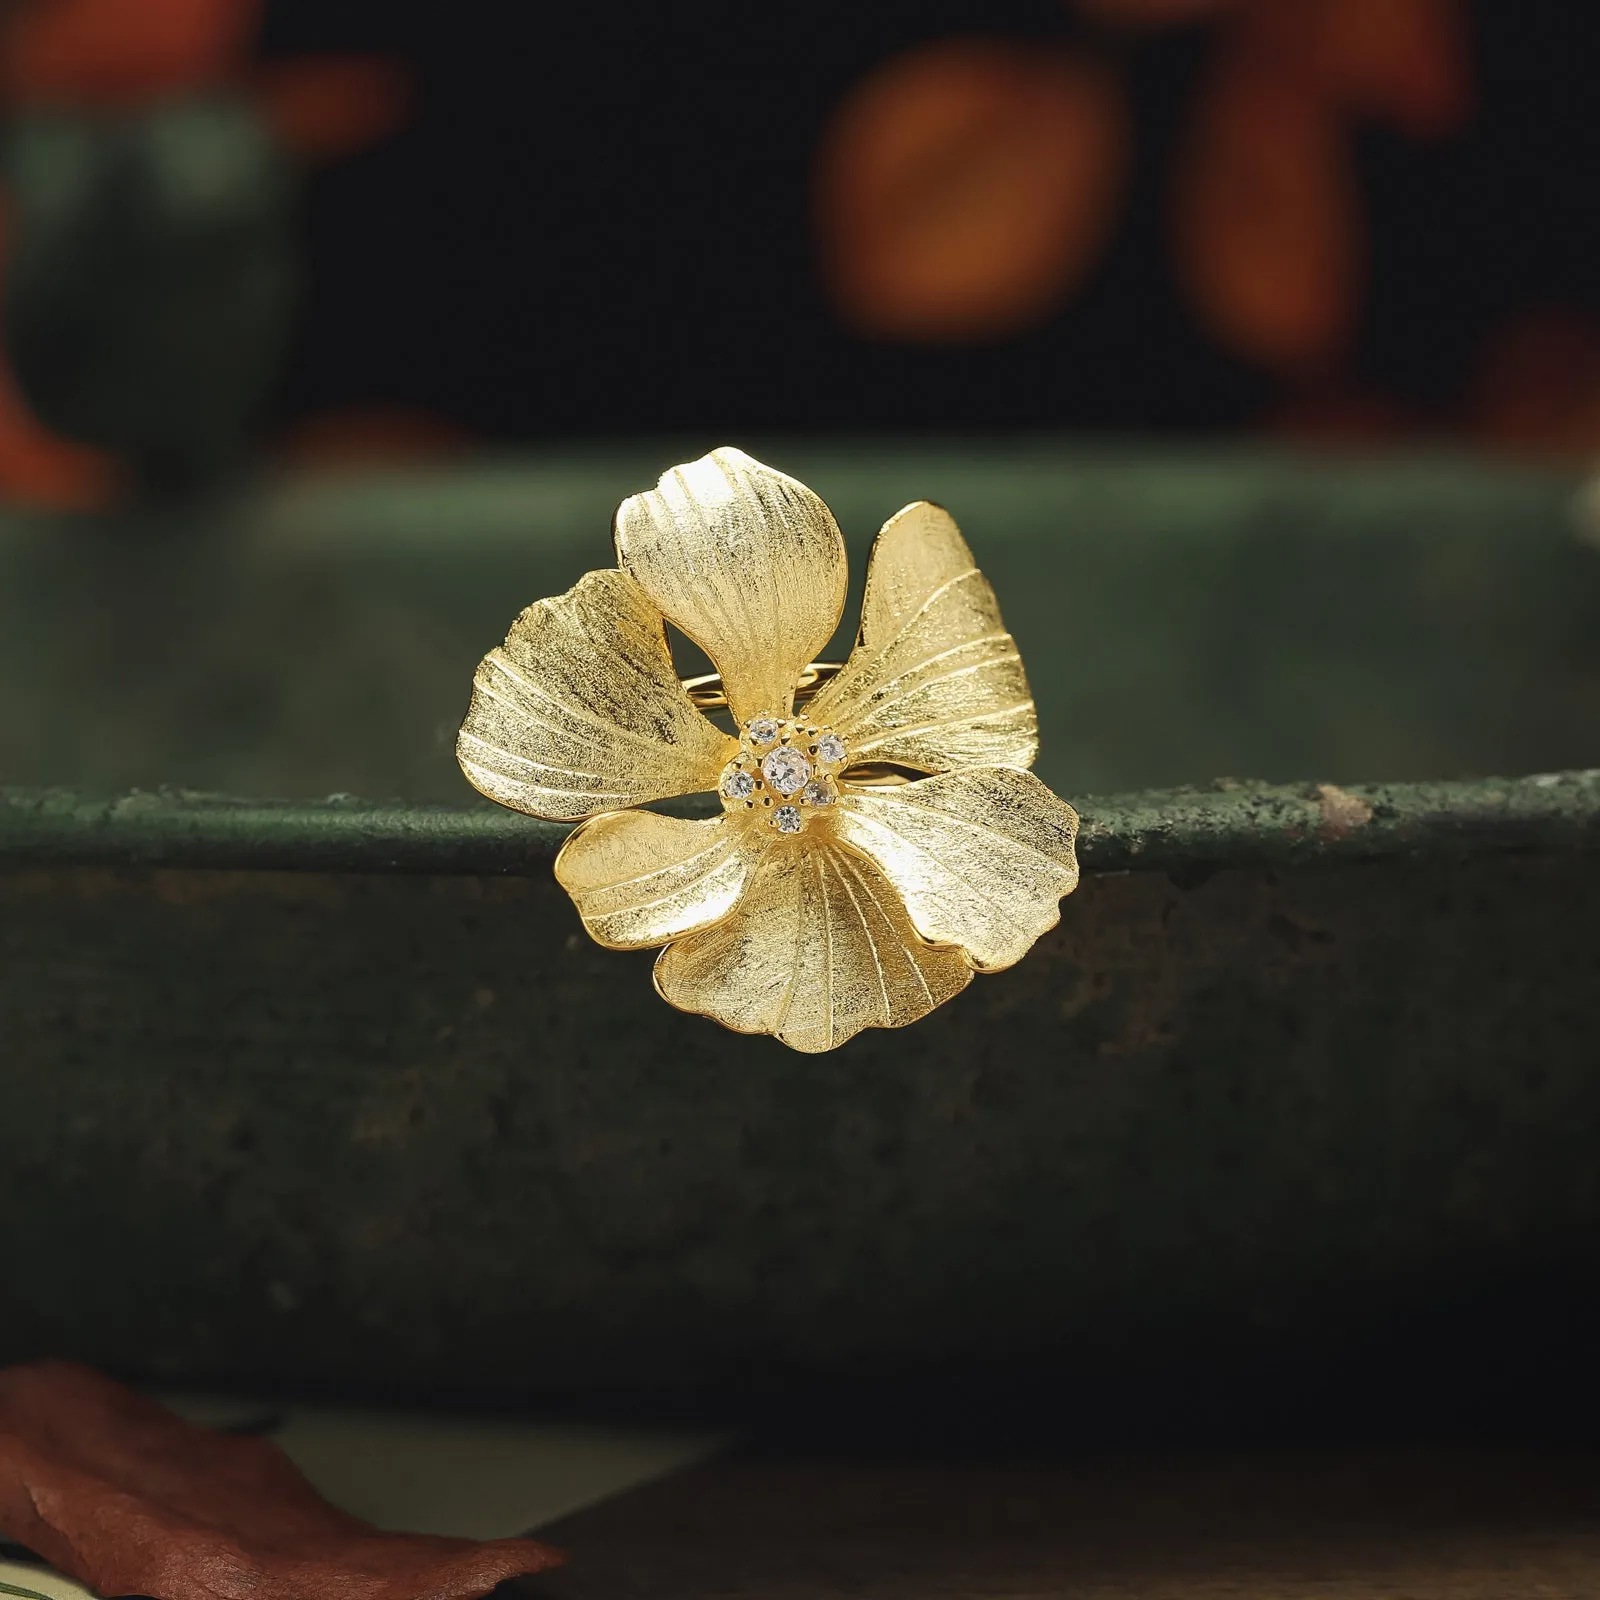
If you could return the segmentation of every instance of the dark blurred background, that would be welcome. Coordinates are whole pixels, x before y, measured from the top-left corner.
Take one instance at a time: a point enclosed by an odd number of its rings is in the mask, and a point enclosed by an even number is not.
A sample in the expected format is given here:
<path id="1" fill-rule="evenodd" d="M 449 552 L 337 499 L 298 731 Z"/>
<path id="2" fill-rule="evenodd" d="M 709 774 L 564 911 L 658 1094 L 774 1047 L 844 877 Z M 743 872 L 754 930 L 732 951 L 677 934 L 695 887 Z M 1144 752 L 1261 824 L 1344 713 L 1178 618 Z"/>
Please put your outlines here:
<path id="1" fill-rule="evenodd" d="M 249 415 L 268 454 L 320 460 L 444 454 L 474 445 L 586 434 L 941 428 L 1258 434 L 1364 443 L 1447 438 L 1518 455 L 1578 456 L 1600 444 L 1600 285 L 1593 214 L 1600 131 L 1592 101 L 1600 12 L 1565 0 L 939 0 L 812 7 L 707 4 L 620 8 L 325 0 L 11 0 L 0 45 L 12 118 L 145 115 L 178 97 L 220 97 L 252 108 L 293 170 L 284 217 L 298 275 Z M 130 430 L 62 397 L 60 348 L 48 344 L 0 421 L 0 489 L 25 499 L 97 501 L 110 493 L 105 460 L 58 448 L 34 420 L 124 454 Z M 45 207 L 22 198 L 8 212 L 15 249 Z M 10 282 L 12 345 L 33 303 Z"/>
<path id="2" fill-rule="evenodd" d="M 310 193 L 311 307 L 280 413 L 284 421 L 372 401 L 413 406 L 493 436 L 676 427 L 1033 426 L 1185 431 L 1290 426 L 1465 431 L 1512 443 L 1518 394 L 1504 364 L 1552 317 L 1581 323 L 1593 362 L 1600 122 L 1593 114 L 1600 13 L 1559 0 L 1470 5 L 1452 0 L 1119 0 L 787 6 L 544 7 L 280 3 L 267 8 L 267 52 L 390 49 L 416 70 L 416 115 L 395 138 L 316 178 Z"/>

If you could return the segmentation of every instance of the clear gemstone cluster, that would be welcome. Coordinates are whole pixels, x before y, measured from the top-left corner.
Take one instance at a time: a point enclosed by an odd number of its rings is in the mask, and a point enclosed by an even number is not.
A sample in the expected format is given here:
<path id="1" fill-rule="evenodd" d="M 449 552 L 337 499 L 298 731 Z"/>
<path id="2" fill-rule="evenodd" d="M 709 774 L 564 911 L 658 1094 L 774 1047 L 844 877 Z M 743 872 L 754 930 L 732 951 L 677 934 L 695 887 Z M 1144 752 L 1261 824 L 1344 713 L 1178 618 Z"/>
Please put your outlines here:
<path id="1" fill-rule="evenodd" d="M 806 785 L 811 777 L 811 765 L 804 755 L 789 745 L 781 745 L 766 755 L 761 762 L 762 776 L 768 786 L 779 794 L 787 798 Z"/>
<path id="2" fill-rule="evenodd" d="M 741 752 L 722 772 L 721 791 L 724 807 L 729 812 L 763 811 L 770 826 L 784 834 L 798 834 L 805 828 L 808 812 L 831 805 L 837 800 L 837 779 L 849 754 L 843 740 L 830 729 L 798 719 L 784 719 L 764 713 L 748 720 L 740 731 Z"/>

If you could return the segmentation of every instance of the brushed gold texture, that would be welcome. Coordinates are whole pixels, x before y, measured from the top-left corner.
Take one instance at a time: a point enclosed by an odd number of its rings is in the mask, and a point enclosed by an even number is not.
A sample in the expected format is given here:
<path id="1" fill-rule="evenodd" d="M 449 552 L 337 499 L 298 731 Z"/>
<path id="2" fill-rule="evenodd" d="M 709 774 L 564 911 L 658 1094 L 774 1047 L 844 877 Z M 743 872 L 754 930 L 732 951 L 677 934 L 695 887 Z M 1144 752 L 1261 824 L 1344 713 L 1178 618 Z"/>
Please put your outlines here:
<path id="1" fill-rule="evenodd" d="M 771 1034 L 796 1050 L 814 1053 L 833 1049 L 867 1027 L 900 1027 L 918 1020 L 968 985 L 974 972 L 958 950 L 930 947 L 916 936 L 895 893 L 872 864 L 827 841 L 799 849 L 796 841 L 776 841 L 766 849 L 739 909 L 719 924 L 666 946 L 653 970 L 657 991 L 677 1008 L 706 1015 L 739 1032 Z"/>
<path id="2" fill-rule="evenodd" d="M 573 831 L 558 854 L 554 868 L 557 879 L 572 897 L 588 932 L 599 943 L 617 949 L 651 948 L 699 930 L 726 917 L 740 903 L 755 857 L 742 826 L 734 819 L 687 820 L 636 810 L 599 815 Z"/>
<path id="3" fill-rule="evenodd" d="M 666 618 L 703 649 L 722 675 L 729 707 L 740 723 L 760 713 L 788 716 L 797 678 L 832 635 L 842 614 L 848 580 L 844 541 L 830 510 L 809 488 L 726 446 L 663 475 L 656 490 L 625 499 L 615 518 L 615 543 L 620 565 L 637 579 Z"/>
<path id="4" fill-rule="evenodd" d="M 948 511 L 921 501 L 885 523 L 870 558 L 858 643 L 843 666 L 812 659 L 838 625 L 846 583 L 843 542 L 830 511 L 810 489 L 728 447 L 664 474 L 656 490 L 623 501 L 614 526 L 620 569 L 590 573 L 565 595 L 530 606 L 479 668 L 457 751 L 467 778 L 492 799 L 538 816 L 578 822 L 554 867 L 593 939 L 618 950 L 661 946 L 654 984 L 671 1005 L 809 1052 L 832 1050 L 865 1028 L 906 1026 L 961 991 L 976 973 L 1011 966 L 1059 919 L 1059 900 L 1076 886 L 1076 813 L 1027 770 L 1037 750 L 1037 719 L 1020 659 L 994 597 Z M 705 649 L 717 672 L 680 682 L 670 661 L 667 620 Z M 722 816 L 695 821 L 636 808 L 652 801 L 708 790 L 721 796 Z M 704 713 L 727 707 L 739 736 L 725 735 Z"/>
<path id="5" fill-rule="evenodd" d="M 1059 922 L 1059 901 L 1077 886 L 1076 813 L 1030 772 L 1010 767 L 975 767 L 927 777 L 891 791 L 866 791 L 845 783 L 835 826 L 839 840 L 872 859 L 903 901 L 916 932 L 927 942 L 959 946 L 980 971 L 1000 970 L 1017 962 L 1040 936 Z"/>
<path id="6" fill-rule="evenodd" d="M 979 763 L 1030 767 L 1037 754 L 1037 715 L 1016 645 L 1004 627 L 996 598 L 947 510 L 927 502 L 916 502 L 889 519 L 877 537 L 869 560 L 858 644 L 843 670 L 820 690 L 807 708 L 811 718 L 852 728 L 852 755 L 930 772 Z"/>
<path id="7" fill-rule="evenodd" d="M 589 572 L 566 594 L 531 605 L 514 622 L 503 646 L 486 656 L 475 673 L 471 704 L 458 737 L 458 759 L 468 779 L 485 795 L 511 808 L 549 819 L 569 821 L 713 787 L 734 742 L 703 717 L 691 703 L 674 670 L 662 619 L 636 582 L 619 570 Z"/>

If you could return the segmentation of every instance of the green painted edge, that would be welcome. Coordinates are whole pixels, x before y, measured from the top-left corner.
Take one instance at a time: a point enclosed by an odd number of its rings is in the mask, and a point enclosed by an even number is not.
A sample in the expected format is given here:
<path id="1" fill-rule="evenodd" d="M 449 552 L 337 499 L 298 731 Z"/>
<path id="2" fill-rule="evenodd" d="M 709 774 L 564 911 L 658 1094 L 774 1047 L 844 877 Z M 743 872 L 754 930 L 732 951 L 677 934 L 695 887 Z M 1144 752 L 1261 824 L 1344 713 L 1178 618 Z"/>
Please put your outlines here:
<path id="1" fill-rule="evenodd" d="M 1080 860 L 1086 871 L 1149 870 L 1171 872 L 1357 859 L 1461 857 L 1503 851 L 1587 851 L 1600 849 L 1600 768 L 1502 779 L 1346 786 L 1238 782 L 1081 800 Z M 452 808 L 369 802 L 341 795 L 314 802 L 243 799 L 173 789 L 108 796 L 52 788 L 0 788 L 0 868 L 72 865 L 455 875 L 543 875 L 569 829 L 485 804 Z"/>

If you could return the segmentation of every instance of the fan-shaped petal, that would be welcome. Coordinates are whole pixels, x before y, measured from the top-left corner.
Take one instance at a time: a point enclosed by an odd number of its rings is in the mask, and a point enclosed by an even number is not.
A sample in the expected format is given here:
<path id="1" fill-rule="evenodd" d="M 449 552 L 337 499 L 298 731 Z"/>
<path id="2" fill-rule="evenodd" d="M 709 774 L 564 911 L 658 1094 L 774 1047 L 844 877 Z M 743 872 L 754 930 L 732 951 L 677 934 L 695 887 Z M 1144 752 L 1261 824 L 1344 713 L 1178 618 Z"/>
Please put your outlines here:
<path id="1" fill-rule="evenodd" d="M 638 580 L 660 611 L 708 654 L 723 677 L 729 705 L 740 722 L 760 713 L 788 716 L 798 675 L 830 639 L 842 612 L 846 586 L 846 560 L 843 539 L 829 509 L 811 489 L 726 446 L 662 475 L 656 490 L 632 496 L 618 509 L 614 536 L 621 566 Z"/>
<path id="2" fill-rule="evenodd" d="M 811 702 L 807 716 L 842 733 L 855 759 L 889 762 L 932 773 L 968 765 L 1030 766 L 1037 751 L 1037 717 L 1016 645 L 1004 626 L 994 591 L 979 571 L 949 512 L 929 502 L 916 502 L 889 519 L 875 541 L 867 576 L 859 641 L 844 669 Z"/>
<path id="3" fill-rule="evenodd" d="M 772 1034 L 796 1050 L 819 1053 L 836 1047 L 866 1027 L 900 1027 L 919 1019 L 966 986 L 973 973 L 959 951 L 932 949 L 917 938 L 895 892 L 871 863 L 825 841 L 774 841 L 762 856 L 736 912 L 715 926 L 669 945 L 657 959 L 654 976 L 659 993 L 677 1008 L 710 1016 L 738 1032 Z"/>
<path id="4" fill-rule="evenodd" d="M 514 623 L 503 646 L 483 659 L 475 676 L 471 704 L 458 738 L 457 756 L 468 779 L 486 796 L 515 809 L 555 820 L 575 820 L 645 802 L 715 788 L 722 768 L 738 746 L 697 711 L 677 680 L 661 617 L 639 585 L 625 573 L 608 570 L 589 573 L 565 594 L 530 606 Z"/>
<path id="5" fill-rule="evenodd" d="M 621 949 L 653 947 L 716 923 L 735 909 L 764 844 L 749 826 L 726 819 L 688 820 L 636 809 L 597 816 L 580 825 L 565 842 L 555 861 L 555 876 L 572 897 L 590 935 L 604 946 Z"/>
<path id="6" fill-rule="evenodd" d="M 978 767 L 938 775 L 893 788 L 872 789 L 844 786 L 835 812 L 836 837 L 873 860 L 903 902 L 912 924 L 922 938 L 938 945 L 958 945 L 978 970 L 997 970 L 1018 962 L 1040 935 L 1058 924 L 1060 899 L 1077 885 L 1076 812 L 1029 772 L 1009 767 Z"/>

